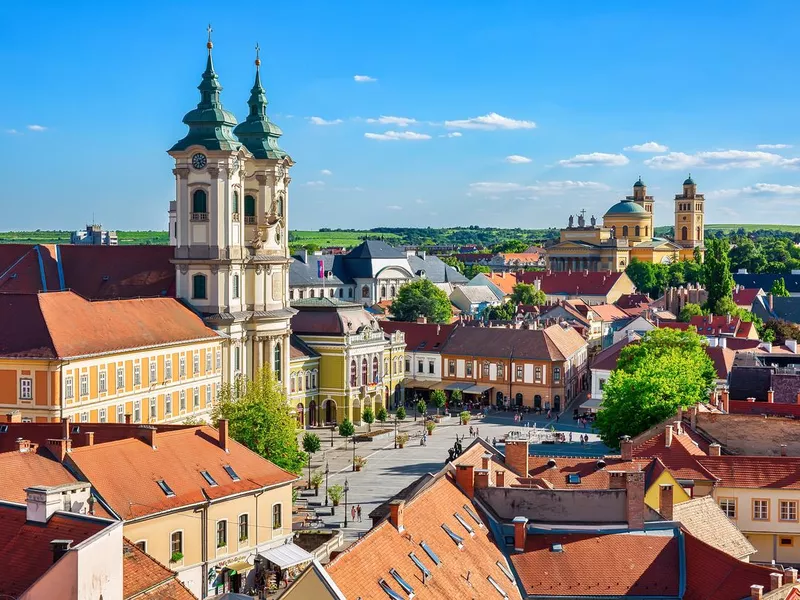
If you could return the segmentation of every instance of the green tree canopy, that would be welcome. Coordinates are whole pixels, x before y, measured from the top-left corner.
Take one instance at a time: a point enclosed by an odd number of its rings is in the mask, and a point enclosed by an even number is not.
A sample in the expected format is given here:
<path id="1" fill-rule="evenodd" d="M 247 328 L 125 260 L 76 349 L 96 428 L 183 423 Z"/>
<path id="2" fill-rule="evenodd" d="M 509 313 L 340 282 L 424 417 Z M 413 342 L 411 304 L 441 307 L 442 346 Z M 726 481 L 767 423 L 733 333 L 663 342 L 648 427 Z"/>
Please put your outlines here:
<path id="1" fill-rule="evenodd" d="M 471 264 L 465 266 L 462 272 L 468 279 L 474 278 L 477 274 L 482 273 L 490 273 L 491 271 L 490 267 L 483 265 L 475 264 Z"/>
<path id="2" fill-rule="evenodd" d="M 764 332 L 761 334 L 764 341 L 773 341 L 779 344 L 783 344 L 787 339 L 800 340 L 800 326 L 781 319 L 769 319 L 764 324 Z M 769 336 L 773 340 L 767 340 L 764 335 L 768 332 L 772 332 Z"/>
<path id="3" fill-rule="evenodd" d="M 483 314 L 484 319 L 489 320 L 498 320 L 509 321 L 514 319 L 516 315 L 516 305 L 511 300 L 502 304 L 495 306 L 490 306 L 486 308 Z"/>
<path id="4" fill-rule="evenodd" d="M 704 267 L 704 278 L 708 296 L 706 307 L 714 314 L 720 315 L 727 313 L 719 303 L 725 299 L 731 299 L 734 286 L 734 281 L 731 273 L 729 253 L 729 242 L 725 239 L 709 239 L 706 243 L 706 249 Z"/>
<path id="5" fill-rule="evenodd" d="M 431 401 L 437 409 L 437 415 L 439 410 L 445 406 L 447 399 L 446 395 L 443 390 L 436 389 L 432 392 L 430 397 Z"/>
<path id="6" fill-rule="evenodd" d="M 371 426 L 375 419 L 375 415 L 373 409 L 368 406 L 363 409 L 362 414 L 362 419 L 368 426 L 368 430 L 371 430 Z"/>
<path id="7" fill-rule="evenodd" d="M 512 289 L 511 302 L 516 305 L 520 304 L 529 305 L 543 305 L 546 301 L 546 297 L 545 293 L 532 284 L 518 283 Z"/>
<path id="8" fill-rule="evenodd" d="M 528 248 L 530 244 L 524 241 L 509 239 L 492 247 L 492 251 L 495 253 L 522 253 Z"/>
<path id="9" fill-rule="evenodd" d="M 437 323 L 448 323 L 452 317 L 452 306 L 446 293 L 437 287 L 429 279 L 419 279 L 401 286 L 396 297 L 392 303 L 391 308 L 392 315 L 399 321 L 415 321 L 421 316 L 426 317 L 429 321 Z"/>
<path id="10" fill-rule="evenodd" d="M 705 341 L 692 329 L 685 331 L 657 328 L 646 333 L 640 343 L 627 345 L 621 352 L 615 369 L 604 386 L 602 408 L 598 413 L 596 425 L 604 442 L 612 447 L 618 447 L 620 437 L 624 435 L 635 436 L 676 413 L 679 407 L 688 407 L 707 400 L 716 380 L 716 373 L 713 363 L 705 351 Z"/>
<path id="11" fill-rule="evenodd" d="M 353 423 L 346 417 L 339 425 L 338 431 L 340 436 L 347 438 L 352 436 L 355 432 L 355 427 Z"/>
<path id="12" fill-rule="evenodd" d="M 405 419 L 406 417 L 406 411 L 405 409 L 402 405 L 397 408 L 396 413 L 395 415 L 397 419 L 401 421 Z"/>
<path id="13" fill-rule="evenodd" d="M 271 370 L 263 369 L 258 372 L 253 380 L 222 385 L 219 395 L 219 402 L 212 412 L 212 422 L 216 425 L 220 419 L 227 419 L 229 423 L 229 432 L 232 438 L 278 466 L 292 473 L 299 474 L 306 463 L 306 456 L 298 446 L 296 434 L 296 420 L 289 410 L 289 406 L 280 384 L 275 380 Z"/>
<path id="14" fill-rule="evenodd" d="M 786 286 L 784 278 L 780 277 L 774 281 L 769 291 L 769 292 L 775 296 L 786 297 L 791 296 Z"/>
<path id="15" fill-rule="evenodd" d="M 683 322 L 691 322 L 692 317 L 701 315 L 705 314 L 701 306 L 697 304 L 692 303 L 688 303 L 680 310 L 679 320 Z"/>
<path id="16" fill-rule="evenodd" d="M 381 421 L 379 422 L 384 423 L 388 418 L 388 413 L 386 409 L 383 405 L 380 405 L 376 412 L 376 420 Z"/>

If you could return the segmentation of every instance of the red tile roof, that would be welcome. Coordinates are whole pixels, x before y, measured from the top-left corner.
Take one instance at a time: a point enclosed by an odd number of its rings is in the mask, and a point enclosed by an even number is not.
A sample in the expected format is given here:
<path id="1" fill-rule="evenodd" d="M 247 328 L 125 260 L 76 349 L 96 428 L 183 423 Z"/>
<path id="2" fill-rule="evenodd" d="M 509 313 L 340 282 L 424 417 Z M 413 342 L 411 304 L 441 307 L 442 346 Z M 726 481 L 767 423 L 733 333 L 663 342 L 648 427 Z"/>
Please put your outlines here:
<path id="1" fill-rule="evenodd" d="M 220 339 L 217 333 L 207 327 L 198 316 L 175 299 L 167 298 L 155 298 L 90 302 L 71 292 L 55 292 L 39 294 L 0 294 L 0 357 L 67 358 L 122 351 L 129 349 L 193 341 Z"/>
<path id="2" fill-rule="evenodd" d="M 381 321 L 380 325 L 384 332 L 389 333 L 393 333 L 397 331 L 401 331 L 405 334 L 406 352 L 439 352 L 442 346 L 456 326 L 454 325 L 423 324 L 419 323 L 392 321 Z"/>
<path id="3" fill-rule="evenodd" d="M 15 452 L 0 453 L 0 473 L 2 473 L 2 486 L 0 486 L 0 500 L 13 502 L 26 503 L 26 488 L 34 486 L 55 486 L 65 484 L 74 483 L 78 480 L 60 463 L 56 460 L 46 450 L 40 453 L 32 452 Z"/>
<path id="4" fill-rule="evenodd" d="M 646 294 L 635 293 L 633 294 L 624 294 L 616 301 L 616 305 L 623 310 L 628 311 L 632 309 L 644 308 L 652 302 L 652 299 Z"/>
<path id="5" fill-rule="evenodd" d="M 576 330 L 570 327 L 564 328 L 559 325 L 554 325 L 545 329 L 518 329 L 471 327 L 456 327 L 443 346 L 442 354 L 495 358 L 506 358 L 513 355 L 515 358 L 551 361 L 562 361 L 586 346 L 586 342 Z"/>
<path id="6" fill-rule="evenodd" d="M 720 479 L 718 485 L 725 487 L 791 489 L 800 489 L 800 457 L 766 456 L 748 456 L 727 455 L 721 456 L 699 457 L 698 461 L 703 467 Z"/>
<path id="7" fill-rule="evenodd" d="M 727 380 L 729 374 L 732 368 L 736 352 L 727 347 L 714 347 L 706 346 L 705 349 L 706 352 L 713 362 L 717 375 L 718 379 Z"/>
<path id="8" fill-rule="evenodd" d="M 127 600 L 141 599 L 158 600 L 191 600 L 197 598 L 177 580 L 175 573 L 138 548 L 129 539 L 123 538 L 123 597 Z"/>
<path id="9" fill-rule="evenodd" d="M 484 273 L 483 275 L 499 288 L 507 295 L 511 295 L 513 292 L 513 287 L 518 283 L 516 274 L 508 273 L 499 273 L 494 272 L 490 273 Z"/>
<path id="10" fill-rule="evenodd" d="M 396 593 L 406 596 L 390 573 L 389 569 L 396 569 L 400 576 L 413 587 L 415 596 L 421 600 L 453 600 L 465 598 L 487 599 L 501 597 L 487 579 L 490 575 L 511 598 L 519 599 L 520 595 L 515 585 L 503 573 L 496 563 L 505 564 L 505 558 L 493 541 L 486 527 L 480 528 L 464 508 L 464 504 L 475 510 L 469 499 L 458 489 L 450 473 L 442 475 L 426 489 L 405 505 L 404 530 L 401 534 L 389 520 L 383 521 L 327 565 L 328 573 L 346 598 L 368 600 L 385 600 L 389 595 L 379 586 L 379 580 L 384 579 Z M 422 574 L 409 556 L 412 552 L 433 574 L 422 586 Z M 441 560 L 441 565 L 435 566 L 420 544 L 425 541 Z M 443 523 L 463 539 L 463 549 L 459 549 L 442 527 Z M 455 516 L 456 512 L 474 529 L 475 537 L 471 537 Z M 467 582 L 467 573 L 472 574 Z"/>
<path id="11" fill-rule="evenodd" d="M 199 426 L 157 434 L 156 449 L 139 439 L 130 439 L 79 448 L 72 451 L 68 459 L 92 485 L 104 502 L 121 518 L 126 520 L 204 501 L 206 497 L 215 499 L 268 486 L 292 482 L 298 478 L 230 439 L 228 454 L 219 445 L 217 431 L 211 427 Z M 156 483 L 160 480 L 164 480 L 175 493 L 169 498 Z M 207 471 L 219 485 L 213 487 L 201 476 L 201 471 Z M 223 468 L 229 464 L 239 477 L 240 481 L 234 481 Z"/>
<path id="12" fill-rule="evenodd" d="M 733 301 L 738 306 L 750 310 L 754 302 L 762 290 L 759 288 L 742 288 L 733 291 Z"/>
<path id="13" fill-rule="evenodd" d="M 524 553 L 510 555 L 526 594 L 536 597 L 610 597 L 634 595 L 638 597 L 677 597 L 679 592 L 680 556 L 679 539 L 668 531 L 648 534 L 638 533 L 594 534 L 528 534 Z M 552 551 L 553 544 L 561 544 L 563 551 Z"/>
<path id="14" fill-rule="evenodd" d="M 529 456 L 529 477 L 549 482 L 549 489 L 609 489 L 610 477 L 610 472 L 614 471 L 635 472 L 644 472 L 650 463 L 651 459 L 638 459 L 631 461 L 625 461 L 618 457 L 604 457 L 605 466 L 600 469 L 597 465 L 598 459 L 551 456 Z M 572 484 L 568 482 L 568 475 L 580 475 L 580 483 Z M 555 467 L 548 466 L 549 461 L 555 461 Z"/>
<path id="15" fill-rule="evenodd" d="M 637 341 L 641 338 L 636 333 L 631 339 L 627 336 L 598 353 L 595 357 L 591 365 L 591 369 L 611 371 L 615 369 L 621 352 L 623 348 L 633 341 Z"/>
<path id="16" fill-rule="evenodd" d="M 0 292 L 9 293 L 37 293 L 41 291 L 60 289 L 57 265 L 55 258 L 56 251 L 54 246 L 46 245 L 12 244 L 0 244 Z"/>
<path id="17" fill-rule="evenodd" d="M 2 557 L 3 575 L 0 579 L 0 597 L 17 598 L 24 592 L 53 565 L 53 553 L 50 542 L 57 539 L 69 539 L 74 547 L 111 525 L 109 521 L 85 516 L 59 512 L 53 515 L 46 524 L 28 523 L 26 519 L 26 507 L 12 504 L 0 503 L 0 557 Z"/>
<path id="18" fill-rule="evenodd" d="M 706 456 L 709 444 L 702 438 L 684 426 L 683 433 L 679 435 L 674 433 L 670 447 L 665 447 L 666 433 L 663 431 L 644 441 L 634 445 L 632 456 L 642 458 L 659 458 L 675 478 L 680 479 L 710 481 L 716 480 L 715 476 L 711 473 L 698 462 L 699 458 Z"/>
<path id="19" fill-rule="evenodd" d="M 746 414 L 792 416 L 800 417 L 800 405 L 794 404 L 774 403 L 770 403 L 762 401 L 750 402 L 743 400 L 729 400 L 729 412 L 732 414 Z"/>
<path id="20" fill-rule="evenodd" d="M 597 305 L 591 305 L 591 310 L 597 314 L 603 322 L 609 322 L 621 319 L 625 319 L 629 317 L 627 313 L 613 304 L 599 304 Z"/>
<path id="21" fill-rule="evenodd" d="M 547 295 L 562 294 L 581 296 L 606 296 L 623 276 L 627 277 L 624 273 L 575 271 L 571 272 L 548 272 L 526 272 L 518 275 L 518 281 L 530 284 L 537 280 L 541 281 L 541 288 Z"/>
<path id="22" fill-rule="evenodd" d="M 724 316 L 713 316 L 697 315 L 691 318 L 690 324 L 696 328 L 699 334 L 707 336 L 716 335 L 723 335 L 744 338 L 749 337 L 754 326 L 751 322 L 743 322 L 740 318 Z"/>

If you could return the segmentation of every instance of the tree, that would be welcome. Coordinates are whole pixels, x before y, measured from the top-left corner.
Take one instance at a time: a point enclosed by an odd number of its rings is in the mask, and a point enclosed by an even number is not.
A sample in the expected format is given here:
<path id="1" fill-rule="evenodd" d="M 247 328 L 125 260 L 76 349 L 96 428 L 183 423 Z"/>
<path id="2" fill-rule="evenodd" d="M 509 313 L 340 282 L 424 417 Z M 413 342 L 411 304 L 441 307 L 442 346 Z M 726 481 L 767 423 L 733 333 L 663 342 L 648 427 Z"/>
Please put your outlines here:
<path id="1" fill-rule="evenodd" d="M 463 272 L 464 276 L 470 279 L 474 278 L 477 274 L 484 273 L 491 273 L 491 268 L 485 265 L 474 264 L 470 264 L 465 266 Z"/>
<path id="2" fill-rule="evenodd" d="M 688 303 L 680 310 L 679 320 L 683 322 L 690 322 L 693 316 L 699 316 L 704 314 L 702 307 L 700 305 L 692 303 Z"/>
<path id="3" fill-rule="evenodd" d="M 401 286 L 390 308 L 392 314 L 397 320 L 406 321 L 415 321 L 421 316 L 426 317 L 429 321 L 437 323 L 448 323 L 452 317 L 452 306 L 446 292 L 436 287 L 429 279 L 419 279 Z"/>
<path id="4" fill-rule="evenodd" d="M 453 256 L 445 256 L 441 258 L 442 262 L 454 268 L 463 274 L 465 271 L 465 264 L 461 261 L 459 261 L 457 257 Z"/>
<path id="5" fill-rule="evenodd" d="M 773 296 L 788 297 L 791 295 L 786 287 L 784 278 L 780 277 L 774 281 L 770 289 L 769 293 L 773 294 Z"/>
<path id="6" fill-rule="evenodd" d="M 309 489 L 312 485 L 311 478 L 311 460 L 314 453 L 320 451 L 321 447 L 321 442 L 319 437 L 313 433 L 308 432 L 304 434 L 302 442 L 303 449 L 308 455 L 308 459 L 307 461 L 308 467 Z"/>
<path id="7" fill-rule="evenodd" d="M 427 408 L 426 402 L 421 399 L 417 402 L 416 407 L 418 413 L 422 416 L 424 416 L 426 412 Z M 416 421 L 416 416 L 415 419 Z"/>
<path id="8" fill-rule="evenodd" d="M 496 306 L 490 306 L 484 311 L 483 316 L 486 321 L 494 320 L 509 321 L 514 319 L 516 315 L 516 306 L 513 302 L 509 301 Z"/>
<path id="9" fill-rule="evenodd" d="M 781 319 L 769 319 L 764 323 L 762 337 L 763 341 L 771 341 L 766 339 L 767 332 L 771 332 L 772 341 L 778 344 L 784 344 L 786 339 L 800 340 L 800 326 Z"/>
<path id="10" fill-rule="evenodd" d="M 639 343 L 626 346 L 621 352 L 615 369 L 604 386 L 602 407 L 598 414 L 596 424 L 604 443 L 616 448 L 622 435 L 634 436 L 675 414 L 680 407 L 688 407 L 707 401 L 710 391 L 714 388 L 716 373 L 713 363 L 705 351 L 705 341 L 692 329 L 685 331 L 664 328 L 648 331 Z"/>
<path id="11" fill-rule="evenodd" d="M 228 419 L 230 436 L 250 449 L 280 467 L 295 474 L 299 474 L 306 463 L 306 456 L 300 449 L 297 442 L 295 417 L 289 412 L 289 407 L 281 385 L 275 380 L 271 369 L 261 369 L 252 380 L 223 385 L 219 393 L 219 402 L 212 412 L 212 422 L 216 425 L 220 419 Z"/>
<path id="12" fill-rule="evenodd" d="M 380 405 L 376 413 L 376 418 L 379 422 L 384 423 L 388 418 L 388 413 L 386 409 L 383 405 Z"/>
<path id="13" fill-rule="evenodd" d="M 347 439 L 354 435 L 355 431 L 355 427 L 353 423 L 346 417 L 339 425 L 338 429 L 339 435 Z"/>
<path id="14" fill-rule="evenodd" d="M 546 301 L 546 297 L 545 293 L 532 284 L 518 283 L 512 289 L 511 302 L 515 305 L 521 304 L 528 305 L 543 305 Z"/>
<path id="15" fill-rule="evenodd" d="M 368 431 L 371 431 L 371 426 L 375 419 L 375 414 L 370 406 L 366 406 L 362 412 L 362 419 L 368 426 Z"/>
<path id="16" fill-rule="evenodd" d="M 444 391 L 438 389 L 431 392 L 431 400 L 434 405 L 437 409 L 437 415 L 439 414 L 439 410 L 445 406 L 447 399 Z"/>
<path id="17" fill-rule="evenodd" d="M 732 299 L 734 283 L 730 268 L 729 245 L 727 240 L 708 239 L 704 265 L 704 278 L 708 296 L 706 306 L 711 313 L 719 315 L 728 313 L 720 311 L 722 307 L 718 305 L 720 301 L 727 298 Z"/>
<path id="18" fill-rule="evenodd" d="M 523 253 L 528 248 L 529 244 L 525 241 L 509 239 L 492 247 L 492 251 L 495 253 Z"/>
<path id="19" fill-rule="evenodd" d="M 406 411 L 404 407 L 403 406 L 399 406 L 396 411 L 395 415 L 397 419 L 397 420 L 401 421 L 405 419 L 406 417 Z"/>

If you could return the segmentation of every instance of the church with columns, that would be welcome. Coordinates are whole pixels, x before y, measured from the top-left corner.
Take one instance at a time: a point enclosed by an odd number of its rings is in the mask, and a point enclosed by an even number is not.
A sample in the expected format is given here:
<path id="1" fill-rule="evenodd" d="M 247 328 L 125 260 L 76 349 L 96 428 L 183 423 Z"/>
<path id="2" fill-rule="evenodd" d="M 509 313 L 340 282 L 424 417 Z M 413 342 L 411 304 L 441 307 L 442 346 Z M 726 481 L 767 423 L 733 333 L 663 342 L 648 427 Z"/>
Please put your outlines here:
<path id="1" fill-rule="evenodd" d="M 683 182 L 683 192 L 675 196 L 675 234 L 672 240 L 654 236 L 654 197 L 648 196 L 646 186 L 640 177 L 633 187 L 633 195 L 626 197 L 609 208 L 603 216 L 603 222 L 600 226 L 593 214 L 586 223 L 585 210 L 576 218 L 570 215 L 567 227 L 560 230 L 559 242 L 547 248 L 547 267 L 553 271 L 577 271 L 581 270 L 621 272 L 635 259 L 644 262 L 667 264 L 675 261 L 693 258 L 696 250 L 702 253 L 704 249 L 704 194 L 698 194 L 695 182 L 690 176 Z"/>

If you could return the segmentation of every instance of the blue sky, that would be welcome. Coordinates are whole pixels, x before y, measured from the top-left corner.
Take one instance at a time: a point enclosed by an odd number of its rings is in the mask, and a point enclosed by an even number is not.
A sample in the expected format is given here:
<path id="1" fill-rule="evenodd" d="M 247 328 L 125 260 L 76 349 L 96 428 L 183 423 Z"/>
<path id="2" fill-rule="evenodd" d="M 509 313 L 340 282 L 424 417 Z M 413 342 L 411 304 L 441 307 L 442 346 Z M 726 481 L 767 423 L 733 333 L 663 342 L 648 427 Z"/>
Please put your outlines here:
<path id="1" fill-rule="evenodd" d="M 656 224 L 672 224 L 672 199 L 689 170 L 707 197 L 707 222 L 800 223 L 800 139 L 797 123 L 800 89 L 796 30 L 800 9 L 798 2 L 676 1 L 468 1 L 211 3 L 201 2 L 65 3 L 9 3 L 0 18 L 4 91 L 0 101 L 1 229 L 76 229 L 93 218 L 114 229 L 166 228 L 168 202 L 175 195 L 171 159 L 164 151 L 185 134 L 182 116 L 197 103 L 197 87 L 205 63 L 206 23 L 214 27 L 214 58 L 225 107 L 242 119 L 253 78 L 254 44 L 262 46 L 262 77 L 270 102 L 269 115 L 284 130 L 282 145 L 296 161 L 290 193 L 291 228 L 471 225 L 541 227 L 565 225 L 569 214 L 583 208 L 599 217 L 642 175 L 656 201 Z"/>

